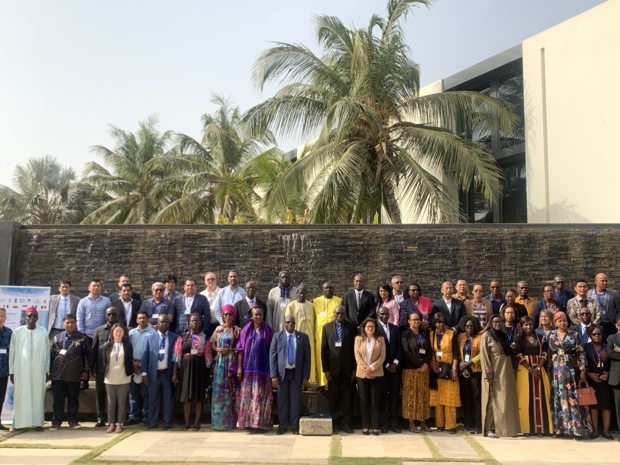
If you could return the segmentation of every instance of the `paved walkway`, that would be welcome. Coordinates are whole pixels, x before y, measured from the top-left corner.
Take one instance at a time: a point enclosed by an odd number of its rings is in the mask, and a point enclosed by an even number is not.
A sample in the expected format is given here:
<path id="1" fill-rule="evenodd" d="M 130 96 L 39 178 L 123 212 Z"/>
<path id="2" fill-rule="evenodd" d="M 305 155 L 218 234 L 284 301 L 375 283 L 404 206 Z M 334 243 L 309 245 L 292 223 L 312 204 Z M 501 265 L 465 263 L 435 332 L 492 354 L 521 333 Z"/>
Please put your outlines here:
<path id="1" fill-rule="evenodd" d="M 404 465 L 419 465 L 431 461 L 435 463 L 486 464 L 582 464 L 594 461 L 598 464 L 619 464 L 620 442 L 601 439 L 586 442 L 570 440 L 542 438 L 491 439 L 460 433 L 452 436 L 446 433 L 412 434 L 407 432 L 374 436 L 364 436 L 358 431 L 354 435 L 343 434 L 333 437 L 295 436 L 289 433 L 278 437 L 274 431 L 264 434 L 251 434 L 243 431 L 215 432 L 208 428 L 195 432 L 148 430 L 141 427 L 129 428 L 122 434 L 106 434 L 100 429 L 95 429 L 92 423 L 86 423 L 79 432 L 62 427 L 59 431 L 0 433 L 0 465 L 44 464 L 48 465 L 76 463 L 129 462 L 149 462 L 284 463 L 329 464 L 332 457 L 349 458 L 352 465 L 362 458 L 385 458 Z"/>

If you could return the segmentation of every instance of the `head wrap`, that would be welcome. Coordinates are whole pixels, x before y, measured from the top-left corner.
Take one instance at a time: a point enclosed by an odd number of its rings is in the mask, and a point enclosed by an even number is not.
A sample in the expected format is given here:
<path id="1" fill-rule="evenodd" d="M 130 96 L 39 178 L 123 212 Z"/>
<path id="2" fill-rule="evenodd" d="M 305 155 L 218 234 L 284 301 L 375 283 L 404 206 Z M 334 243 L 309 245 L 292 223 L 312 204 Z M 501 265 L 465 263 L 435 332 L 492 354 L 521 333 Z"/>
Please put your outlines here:
<path id="1" fill-rule="evenodd" d="M 553 318 L 553 323 L 555 324 L 558 319 L 562 317 L 565 317 L 563 318 L 567 319 L 567 317 L 565 313 L 561 311 L 558 311 L 554 313 Z"/>
<path id="2" fill-rule="evenodd" d="M 231 312 L 236 319 L 237 314 L 237 310 L 234 306 L 230 304 L 227 304 L 222 307 L 221 312 L 222 314 L 226 312 Z"/>
<path id="3" fill-rule="evenodd" d="M 32 307 L 28 307 L 25 311 L 25 315 L 27 315 L 31 313 L 37 313 L 38 315 L 38 310 L 34 307 L 30 306 Z"/>
<path id="4" fill-rule="evenodd" d="M 509 356 L 514 357 L 514 354 L 507 336 L 505 332 L 501 330 L 498 331 L 493 328 L 492 323 L 488 332 L 491 338 L 502 348 L 505 355 Z M 496 318 L 502 319 L 500 315 L 496 315 L 491 319 L 491 324 Z"/>

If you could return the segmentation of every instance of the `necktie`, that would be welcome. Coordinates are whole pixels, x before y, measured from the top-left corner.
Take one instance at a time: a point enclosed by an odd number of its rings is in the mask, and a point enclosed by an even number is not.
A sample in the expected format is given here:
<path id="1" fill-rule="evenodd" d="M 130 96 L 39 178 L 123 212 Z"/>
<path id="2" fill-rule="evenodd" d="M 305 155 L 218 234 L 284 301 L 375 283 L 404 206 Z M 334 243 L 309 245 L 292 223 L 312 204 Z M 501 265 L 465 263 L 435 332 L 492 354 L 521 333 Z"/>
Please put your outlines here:
<path id="1" fill-rule="evenodd" d="M 339 341 L 341 341 L 343 337 L 343 325 L 338 323 L 336 325 L 337 333 L 337 337 Z"/>
<path id="2" fill-rule="evenodd" d="M 356 297 L 357 307 L 358 311 L 360 307 L 361 294 L 358 292 L 356 292 Z"/>
<path id="3" fill-rule="evenodd" d="M 293 339 L 293 335 L 289 333 L 288 338 L 288 363 L 291 367 L 292 366 L 294 365 L 294 354 Z"/>
<path id="4" fill-rule="evenodd" d="M 388 343 L 390 342 L 389 333 L 389 327 L 385 325 L 384 326 L 384 331 L 386 335 L 386 338 Z"/>
<path id="5" fill-rule="evenodd" d="M 162 334 L 160 337 L 160 350 L 166 349 L 165 348 L 165 334 Z M 164 353 L 159 353 L 158 356 L 158 360 L 163 362 L 165 355 Z"/>

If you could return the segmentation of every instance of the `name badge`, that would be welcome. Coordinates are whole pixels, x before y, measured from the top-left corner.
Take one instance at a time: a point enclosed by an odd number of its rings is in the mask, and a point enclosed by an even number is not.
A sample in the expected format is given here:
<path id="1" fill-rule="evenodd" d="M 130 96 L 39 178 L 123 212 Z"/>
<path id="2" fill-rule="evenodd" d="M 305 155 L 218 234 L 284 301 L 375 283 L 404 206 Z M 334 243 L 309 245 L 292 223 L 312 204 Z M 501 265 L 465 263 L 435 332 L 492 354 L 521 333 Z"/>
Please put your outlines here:
<path id="1" fill-rule="evenodd" d="M 426 352 L 427 351 L 423 348 L 420 348 L 419 350 L 419 354 L 424 355 Z"/>
<path id="2" fill-rule="evenodd" d="M 0 355 L 5 354 L 9 353 L 8 352 L 6 348 L 0 348 Z"/>
<path id="3" fill-rule="evenodd" d="M 464 359 L 465 362 L 469 362 L 470 360 L 470 356 L 469 354 L 465 354 Z"/>
<path id="4" fill-rule="evenodd" d="M 151 318 L 153 318 L 157 319 L 159 316 L 159 314 L 153 314 Z"/>
<path id="5" fill-rule="evenodd" d="M 67 350 L 65 349 L 61 349 L 63 350 L 60 350 L 59 354 L 61 355 L 65 355 L 67 352 Z"/>
<path id="6" fill-rule="evenodd" d="M 190 310 L 188 309 L 187 308 L 184 312 L 185 315 L 189 315 L 190 314 Z"/>
<path id="7" fill-rule="evenodd" d="M 198 350 L 196 349 L 191 349 L 191 355 L 196 355 L 198 354 Z"/>
<path id="8" fill-rule="evenodd" d="M 443 353 L 442 351 L 437 351 L 436 354 L 437 357 L 442 357 Z"/>
<path id="9" fill-rule="evenodd" d="M 342 347 L 342 341 L 336 341 L 335 343 L 335 347 Z"/>
<path id="10" fill-rule="evenodd" d="M 327 316 L 326 312 L 321 312 L 320 315 L 320 317 L 325 317 Z"/>
<path id="11" fill-rule="evenodd" d="M 166 354 L 166 350 L 165 349 L 161 349 L 157 352 L 160 354 L 164 354 L 164 355 Z"/>
<path id="12" fill-rule="evenodd" d="M 117 364 L 113 366 L 113 369 L 120 369 L 120 365 L 118 364 Z"/>

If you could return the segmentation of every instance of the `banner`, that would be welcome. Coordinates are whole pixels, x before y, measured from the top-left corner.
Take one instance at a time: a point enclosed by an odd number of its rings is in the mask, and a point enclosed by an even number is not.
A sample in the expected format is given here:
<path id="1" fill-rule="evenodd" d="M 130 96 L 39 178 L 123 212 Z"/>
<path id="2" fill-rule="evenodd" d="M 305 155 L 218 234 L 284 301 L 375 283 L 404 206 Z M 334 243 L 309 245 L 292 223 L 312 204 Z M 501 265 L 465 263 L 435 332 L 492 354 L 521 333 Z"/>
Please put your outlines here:
<path id="1" fill-rule="evenodd" d="M 31 306 L 37 308 L 39 316 L 37 324 L 47 329 L 49 316 L 50 287 L 5 286 L 0 286 L 0 307 L 5 308 L 7 315 L 5 325 L 14 331 L 18 327 L 25 324 L 25 310 Z M 9 381 L 7 389 L 6 398 L 2 410 L 2 414 L 0 420 L 3 423 L 12 423 L 13 399 L 13 385 Z"/>

